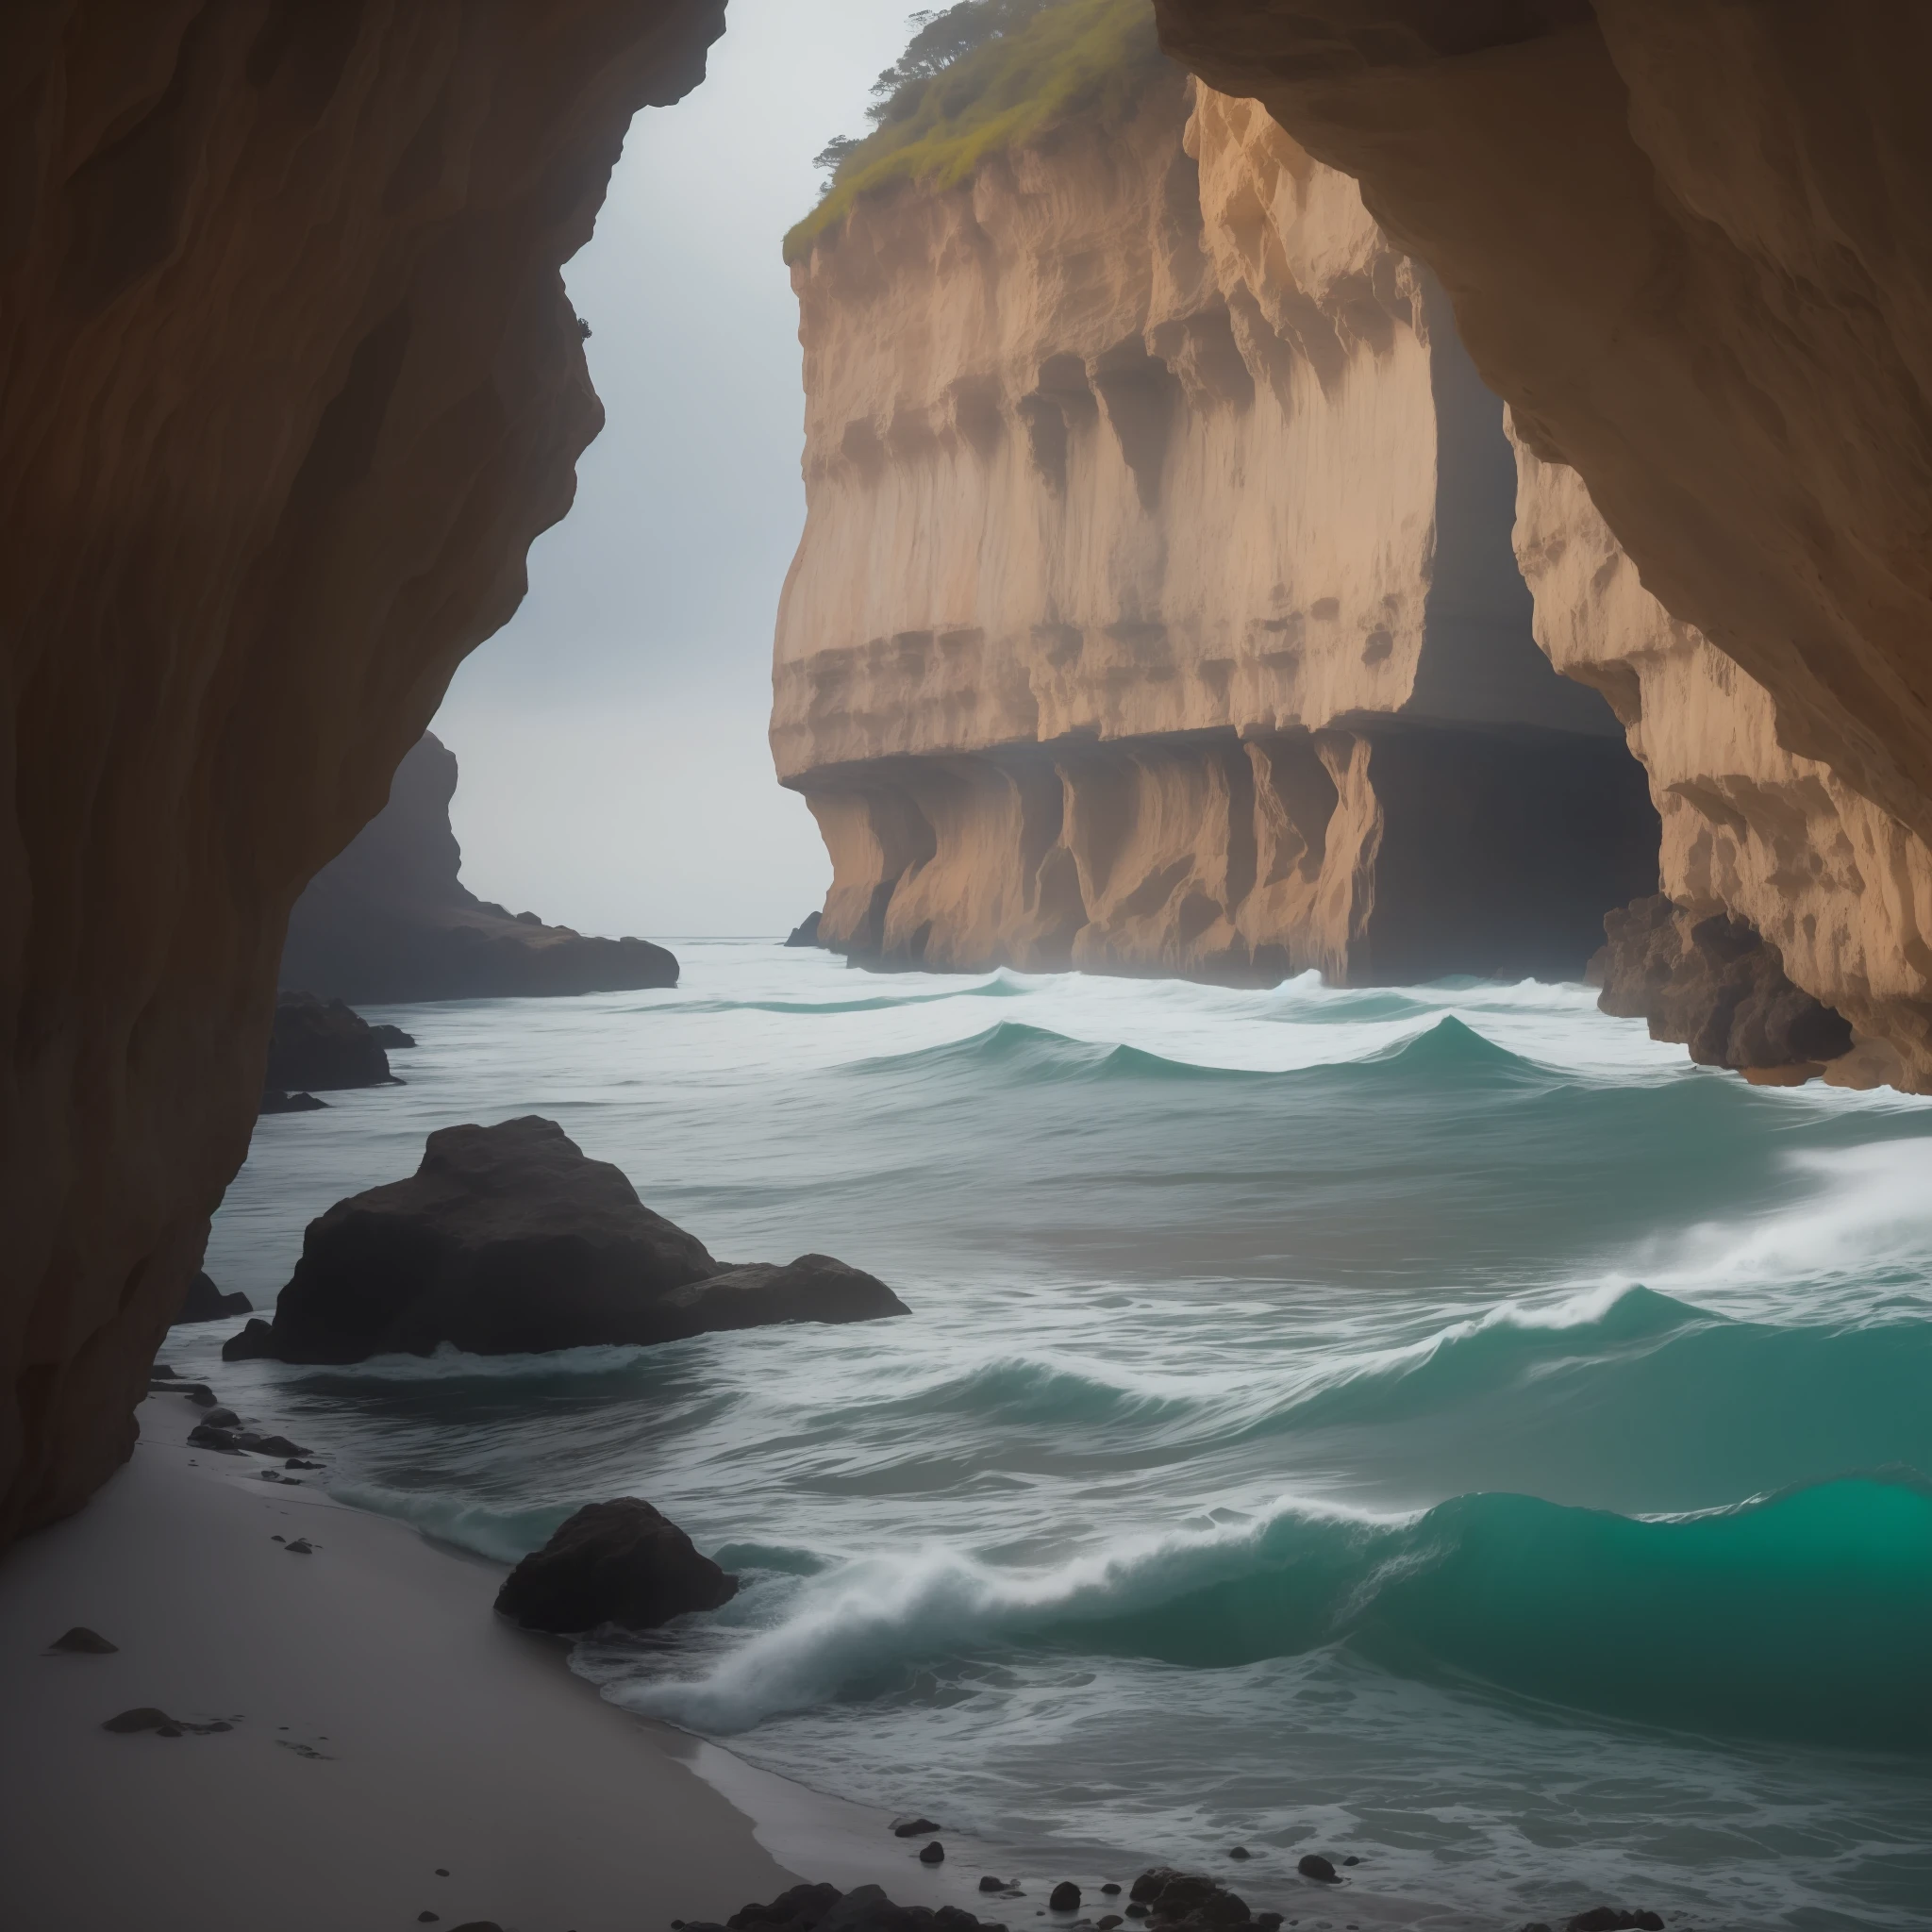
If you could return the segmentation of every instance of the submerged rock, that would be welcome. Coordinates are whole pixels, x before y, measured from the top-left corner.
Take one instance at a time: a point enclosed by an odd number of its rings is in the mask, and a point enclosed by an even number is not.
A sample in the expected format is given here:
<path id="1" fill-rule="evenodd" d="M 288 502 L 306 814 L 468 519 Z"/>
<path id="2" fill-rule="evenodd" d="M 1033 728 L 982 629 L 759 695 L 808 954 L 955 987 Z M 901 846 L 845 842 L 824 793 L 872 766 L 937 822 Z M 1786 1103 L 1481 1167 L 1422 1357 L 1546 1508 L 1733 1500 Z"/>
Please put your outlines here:
<path id="1" fill-rule="evenodd" d="M 536 1353 L 587 1345 L 656 1343 L 717 1330 L 795 1321 L 844 1322 L 908 1312 L 884 1283 L 826 1257 L 806 1255 L 789 1265 L 725 1268 L 692 1236 L 645 1207 L 619 1167 L 587 1158 L 555 1123 L 531 1115 L 491 1126 L 459 1125 L 432 1133 L 415 1175 L 340 1202 L 307 1228 L 302 1256 L 270 1323 L 255 1321 L 224 1346 L 225 1358 L 341 1363 L 387 1353 L 428 1355 L 443 1342 L 475 1354 Z"/>
<path id="2" fill-rule="evenodd" d="M 626 1496 L 579 1508 L 541 1549 L 525 1557 L 507 1578 L 494 1602 L 498 1612 L 527 1629 L 574 1635 L 606 1624 L 640 1631 L 656 1628 L 687 1612 L 716 1608 L 737 1593 L 738 1581 L 695 1549 L 688 1536 L 646 1501 Z"/>
<path id="3" fill-rule="evenodd" d="M 1301 1857 L 1297 1864 L 1297 1871 L 1305 1877 L 1325 1884 L 1340 1883 L 1340 1875 L 1332 1862 L 1324 1856 L 1317 1854 L 1308 1854 Z"/>
<path id="4" fill-rule="evenodd" d="M 252 1312 L 252 1303 L 244 1293 L 238 1291 L 224 1293 L 205 1272 L 198 1272 L 191 1282 L 181 1308 L 175 1318 L 176 1325 L 224 1319 Z"/>

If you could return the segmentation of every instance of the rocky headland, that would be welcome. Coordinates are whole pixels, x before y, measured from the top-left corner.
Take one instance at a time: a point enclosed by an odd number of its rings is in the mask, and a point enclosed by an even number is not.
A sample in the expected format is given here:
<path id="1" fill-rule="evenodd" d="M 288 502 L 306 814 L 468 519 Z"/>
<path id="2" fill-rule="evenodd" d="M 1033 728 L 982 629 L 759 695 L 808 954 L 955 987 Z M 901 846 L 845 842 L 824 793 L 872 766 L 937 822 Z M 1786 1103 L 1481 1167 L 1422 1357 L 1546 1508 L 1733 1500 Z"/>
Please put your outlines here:
<path id="1" fill-rule="evenodd" d="M 477 897 L 459 882 L 460 850 L 448 816 L 458 775 L 456 758 L 433 733 L 425 733 L 399 764 L 385 807 L 309 884 L 291 913 L 280 968 L 281 984 L 352 1003 L 394 1004 L 457 998 L 572 994 L 675 986 L 678 963 L 671 951 L 641 939 L 587 937 Z"/>
<path id="2" fill-rule="evenodd" d="M 804 1255 L 788 1264 L 732 1265 L 715 1259 L 699 1240 L 645 1207 L 621 1168 L 587 1158 L 556 1123 L 531 1115 L 490 1126 L 459 1125 L 432 1132 L 415 1174 L 339 1202 L 307 1227 L 299 1260 L 270 1321 L 253 1320 L 223 1347 L 225 1358 L 343 1364 L 391 1352 L 425 1356 L 443 1345 L 481 1355 L 530 1353 L 605 1344 L 655 1344 L 706 1333 L 793 1322 L 841 1323 L 907 1314 L 906 1305 L 877 1278 L 825 1256 Z"/>
<path id="3" fill-rule="evenodd" d="M 831 202 L 792 242 L 805 355 L 808 520 L 777 621 L 772 741 L 780 774 L 812 808 L 836 869 L 816 939 L 866 963 L 1178 973 L 1246 980 L 1315 968 L 1344 984 L 1478 974 L 1578 976 L 1611 908 L 1657 888 L 1657 820 L 1609 706 L 1540 655 L 1510 540 L 1516 480 L 1501 408 L 1471 366 L 1436 278 L 1377 227 L 1353 180 L 1314 159 L 1257 106 L 1197 87 L 1155 53 L 1151 14 L 1115 7 L 1131 27 L 1120 86 L 1029 142 L 990 151 L 961 182 L 903 180 Z"/>

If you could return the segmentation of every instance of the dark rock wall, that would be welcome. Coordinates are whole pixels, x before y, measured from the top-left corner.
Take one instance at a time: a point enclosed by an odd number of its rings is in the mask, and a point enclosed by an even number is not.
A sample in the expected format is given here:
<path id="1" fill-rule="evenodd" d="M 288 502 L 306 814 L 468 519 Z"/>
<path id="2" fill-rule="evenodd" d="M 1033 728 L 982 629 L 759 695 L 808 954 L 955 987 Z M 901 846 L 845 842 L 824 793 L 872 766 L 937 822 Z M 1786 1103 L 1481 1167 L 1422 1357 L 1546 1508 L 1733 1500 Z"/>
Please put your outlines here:
<path id="1" fill-rule="evenodd" d="M 302 887 L 381 807 L 391 774 L 428 724 L 456 663 L 516 607 L 530 539 L 569 507 L 575 458 L 602 421 L 558 268 L 587 239 L 632 113 L 696 84 L 723 0 L 365 0 L 321 6 L 295 0 L 24 0 L 0 11 L 0 1017 L 9 1047 L 0 1065 L 0 1541 L 75 1508 L 128 1453 L 148 1362 L 197 1267 L 210 1213 L 245 1151 L 262 1075 L 284 923 Z"/>

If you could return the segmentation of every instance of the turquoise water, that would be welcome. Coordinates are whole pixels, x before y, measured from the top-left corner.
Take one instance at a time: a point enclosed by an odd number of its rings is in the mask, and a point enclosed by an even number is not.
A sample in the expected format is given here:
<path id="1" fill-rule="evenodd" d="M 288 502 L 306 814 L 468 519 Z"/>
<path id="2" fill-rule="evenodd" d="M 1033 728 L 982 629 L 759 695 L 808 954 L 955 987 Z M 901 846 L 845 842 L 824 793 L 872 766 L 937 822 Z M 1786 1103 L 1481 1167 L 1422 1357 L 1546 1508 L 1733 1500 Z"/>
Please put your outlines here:
<path id="1" fill-rule="evenodd" d="M 873 976 L 762 943 L 690 942 L 675 992 L 395 1009 L 422 1044 L 395 1062 L 410 1084 L 264 1121 L 210 1243 L 209 1272 L 265 1304 L 290 1271 L 305 1221 L 342 1194 L 410 1171 L 432 1126 L 540 1110 L 631 1174 L 644 1199 L 734 1260 L 831 1251 L 891 1281 L 912 1319 L 541 1357 L 221 1368 L 223 1390 L 333 1453 L 338 1491 L 500 1558 L 520 1555 L 584 1500 L 627 1491 L 650 1496 L 747 1580 L 732 1606 L 661 1642 L 580 1647 L 576 1664 L 614 1697 L 828 1791 L 939 1815 L 1029 1872 L 1126 1857 L 1209 1863 L 1246 1843 L 1245 1895 L 1340 1921 L 1453 1907 L 1500 1926 L 1616 1899 L 1703 1927 L 1932 1926 L 1932 1106 L 1898 1096 L 1751 1089 L 1597 1013 L 1584 989 L 1462 985 L 1345 993 L 1302 979 L 1265 992 L 1084 978 Z M 1361 1857 L 1353 1892 L 1315 1908 L 1289 1874 L 1306 1848 Z M 178 1330 L 170 1359 L 205 1367 L 225 1330 Z"/>

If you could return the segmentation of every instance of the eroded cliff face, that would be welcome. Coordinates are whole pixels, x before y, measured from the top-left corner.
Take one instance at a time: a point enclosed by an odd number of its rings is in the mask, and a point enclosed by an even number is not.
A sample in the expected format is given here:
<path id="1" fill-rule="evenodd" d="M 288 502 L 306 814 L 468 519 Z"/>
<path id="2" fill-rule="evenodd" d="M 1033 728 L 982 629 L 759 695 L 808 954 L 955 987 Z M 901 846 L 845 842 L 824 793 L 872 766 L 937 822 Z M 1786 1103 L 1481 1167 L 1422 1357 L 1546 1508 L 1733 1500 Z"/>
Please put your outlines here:
<path id="1" fill-rule="evenodd" d="M 1627 722 L 1663 814 L 1665 887 L 1689 915 L 1735 915 L 1774 946 L 1794 983 L 1847 1016 L 1865 1040 L 1830 1077 L 1927 1085 L 1927 841 L 1932 838 L 1932 125 L 1923 110 L 1932 11 L 1866 0 L 1682 0 L 1666 8 L 1625 0 L 1155 0 L 1166 47 L 1218 87 L 1259 99 L 1315 156 L 1353 175 L 1387 233 L 1439 274 L 1482 376 L 1509 402 L 1524 456 L 1524 562 L 1538 590 L 1538 629 L 1558 664 L 1604 689 Z"/>
<path id="2" fill-rule="evenodd" d="M 426 726 L 454 667 L 519 601 L 528 541 L 569 506 L 575 458 L 601 422 L 558 266 L 586 240 L 632 112 L 689 90 L 722 23 L 722 0 L 375 1 L 318 7 L 292 0 L 44 0 L 0 13 L 0 83 L 8 139 L 0 239 L 0 1006 L 10 1041 L 1 1076 L 0 1540 L 75 1507 L 128 1452 L 147 1364 L 198 1263 L 210 1213 L 245 1151 L 261 1080 L 285 918 L 303 883 L 381 807 L 391 771 Z"/>
<path id="3" fill-rule="evenodd" d="M 1773 696 L 1693 626 L 1674 618 L 1647 590 L 1573 468 L 1545 462 L 1520 441 L 1517 552 L 1535 598 L 1537 639 L 1560 670 L 1599 689 L 1615 708 L 1647 773 L 1662 824 L 1662 889 L 1692 923 L 1724 915 L 1742 922 L 1770 942 L 1790 981 L 1853 1023 L 1860 1042 L 1824 1074 L 1836 1082 L 1932 1091 L 1932 846 L 1826 764 L 1786 750 Z M 1685 1010 L 1681 993 L 1649 1014 Z"/>
<path id="4" fill-rule="evenodd" d="M 1531 639 L 1528 598 L 1508 546 L 1515 483 L 1500 413 L 1463 355 L 1439 290 L 1368 217 L 1352 181 L 1315 162 L 1258 109 L 1164 77 L 1124 126 L 1074 122 L 1043 144 L 991 158 L 963 187 L 865 199 L 794 267 L 806 352 L 808 522 L 777 624 L 772 740 L 781 777 L 806 794 L 835 863 L 820 941 L 884 962 L 1270 975 L 1314 966 L 1340 981 L 1580 971 L 1610 906 L 1656 887 L 1656 823 L 1606 705 L 1553 673 Z"/>

